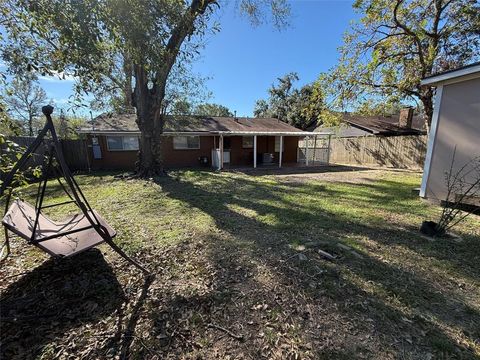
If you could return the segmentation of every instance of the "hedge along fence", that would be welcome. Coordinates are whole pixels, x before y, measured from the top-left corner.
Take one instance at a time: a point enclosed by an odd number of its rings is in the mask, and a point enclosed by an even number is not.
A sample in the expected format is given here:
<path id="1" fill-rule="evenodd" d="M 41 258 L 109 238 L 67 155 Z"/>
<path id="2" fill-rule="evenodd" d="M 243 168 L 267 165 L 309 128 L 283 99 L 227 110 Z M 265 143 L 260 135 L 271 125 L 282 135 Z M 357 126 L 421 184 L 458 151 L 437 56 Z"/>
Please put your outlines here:
<path id="1" fill-rule="evenodd" d="M 80 139 L 76 140 L 60 140 L 64 156 L 68 166 L 72 171 L 85 170 L 89 170 L 89 162 L 86 144 L 84 140 Z M 35 155 L 30 160 L 27 165 L 30 167 L 41 166 L 44 161 L 44 156 L 45 148 L 42 144 L 37 150 Z M 8 140 L 12 141 L 26 149 L 30 144 L 34 142 L 35 137 L 28 137 L 20 136 L 18 137 L 8 137 Z M 0 150 L 3 148 L 0 144 Z"/>
<path id="2" fill-rule="evenodd" d="M 410 136 L 392 136 L 388 137 L 372 136 L 349 138 L 338 138 L 332 137 L 330 144 L 330 164 L 342 164 L 372 166 L 390 167 L 403 169 L 422 170 L 425 160 L 427 145 L 427 135 L 414 135 Z"/>

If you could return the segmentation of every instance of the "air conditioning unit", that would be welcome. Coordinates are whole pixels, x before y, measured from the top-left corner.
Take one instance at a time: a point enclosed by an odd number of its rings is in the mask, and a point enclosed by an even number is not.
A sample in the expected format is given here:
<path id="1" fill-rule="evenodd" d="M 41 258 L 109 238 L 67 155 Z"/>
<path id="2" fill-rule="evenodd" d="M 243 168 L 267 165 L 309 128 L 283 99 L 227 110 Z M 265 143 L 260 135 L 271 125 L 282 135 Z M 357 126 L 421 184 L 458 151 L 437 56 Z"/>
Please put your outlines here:
<path id="1" fill-rule="evenodd" d="M 274 153 L 263 153 L 262 156 L 262 163 L 267 164 L 269 164 L 273 162 Z"/>

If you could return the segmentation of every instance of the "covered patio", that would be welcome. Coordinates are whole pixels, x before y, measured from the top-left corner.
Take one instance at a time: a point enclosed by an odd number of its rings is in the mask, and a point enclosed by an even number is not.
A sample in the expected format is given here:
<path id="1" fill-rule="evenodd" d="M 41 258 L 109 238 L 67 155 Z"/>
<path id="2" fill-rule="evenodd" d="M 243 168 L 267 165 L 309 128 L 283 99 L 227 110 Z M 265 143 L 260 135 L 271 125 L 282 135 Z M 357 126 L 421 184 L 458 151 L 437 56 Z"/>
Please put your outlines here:
<path id="1" fill-rule="evenodd" d="M 235 167 L 239 168 L 246 167 L 276 167 L 281 168 L 285 166 L 290 167 L 318 165 L 329 165 L 329 160 L 331 132 L 279 131 L 265 131 L 261 132 L 247 131 L 220 131 L 214 138 L 214 147 L 212 151 L 212 166 L 218 170 Z M 300 141 L 302 146 L 299 146 Z"/>

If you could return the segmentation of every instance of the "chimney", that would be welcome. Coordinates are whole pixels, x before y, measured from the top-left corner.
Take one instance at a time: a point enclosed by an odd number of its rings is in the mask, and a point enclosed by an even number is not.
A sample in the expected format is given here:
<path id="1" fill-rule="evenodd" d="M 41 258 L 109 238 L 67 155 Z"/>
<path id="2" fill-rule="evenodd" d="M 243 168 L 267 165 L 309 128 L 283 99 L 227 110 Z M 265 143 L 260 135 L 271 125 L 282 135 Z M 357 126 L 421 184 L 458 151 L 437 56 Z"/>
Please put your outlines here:
<path id="1" fill-rule="evenodd" d="M 399 119 L 398 123 L 399 127 L 406 129 L 411 129 L 412 127 L 412 122 L 414 109 L 412 107 L 408 107 L 400 110 Z"/>
<path id="2" fill-rule="evenodd" d="M 238 122 L 237 113 L 236 109 L 234 112 L 234 121 L 237 122 Z"/>

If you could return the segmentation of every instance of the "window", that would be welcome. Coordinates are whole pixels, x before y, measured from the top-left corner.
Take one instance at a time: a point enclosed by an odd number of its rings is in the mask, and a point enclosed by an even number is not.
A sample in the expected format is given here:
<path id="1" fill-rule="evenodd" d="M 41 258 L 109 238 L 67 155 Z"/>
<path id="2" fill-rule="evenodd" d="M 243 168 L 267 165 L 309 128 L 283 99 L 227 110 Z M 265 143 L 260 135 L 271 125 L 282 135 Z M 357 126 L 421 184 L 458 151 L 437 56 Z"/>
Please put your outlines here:
<path id="1" fill-rule="evenodd" d="M 135 151 L 139 149 L 138 137 L 132 136 L 107 136 L 107 147 L 109 151 Z"/>
<path id="2" fill-rule="evenodd" d="M 245 148 L 253 148 L 253 136 L 243 136 L 242 139 L 242 147 Z"/>
<path id="3" fill-rule="evenodd" d="M 123 142 L 123 150 L 138 150 L 139 148 L 138 138 L 136 137 L 124 137 L 122 138 Z"/>
<path id="4" fill-rule="evenodd" d="M 280 138 L 281 137 L 277 136 L 275 138 L 275 150 L 273 151 L 277 152 L 280 152 Z M 285 139 L 283 139 L 283 140 L 282 152 L 284 152 L 284 145 Z"/>
<path id="5" fill-rule="evenodd" d="M 175 136 L 173 139 L 173 145 L 174 149 L 178 150 L 193 149 L 200 149 L 200 137 L 198 136 Z"/>

